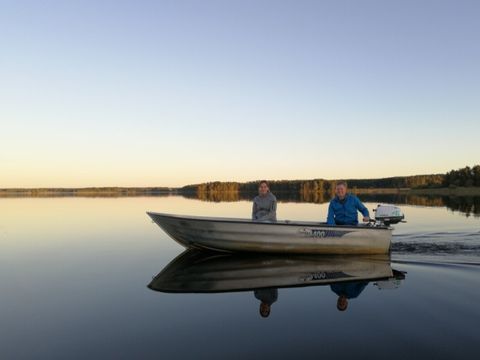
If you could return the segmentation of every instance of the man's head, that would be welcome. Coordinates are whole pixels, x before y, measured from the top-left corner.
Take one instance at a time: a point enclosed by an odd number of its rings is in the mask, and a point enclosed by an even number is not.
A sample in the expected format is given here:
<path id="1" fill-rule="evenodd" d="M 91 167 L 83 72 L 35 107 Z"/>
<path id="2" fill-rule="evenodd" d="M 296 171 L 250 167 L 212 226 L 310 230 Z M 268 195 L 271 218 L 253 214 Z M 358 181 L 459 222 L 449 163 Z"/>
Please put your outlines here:
<path id="1" fill-rule="evenodd" d="M 259 310 L 261 316 L 265 318 L 269 316 L 270 315 L 270 311 L 271 307 L 269 304 L 262 302 L 261 302 Z"/>
<path id="2" fill-rule="evenodd" d="M 259 189 L 259 194 L 262 196 L 266 195 L 269 191 L 269 185 L 267 181 L 266 180 L 262 180 L 261 182 L 260 180 L 258 191 Z"/>
<path id="3" fill-rule="evenodd" d="M 348 305 L 348 300 L 345 295 L 341 295 L 338 297 L 337 304 L 337 309 L 340 311 L 344 311 L 347 309 Z"/>
<path id="4" fill-rule="evenodd" d="M 347 193 L 347 183 L 344 181 L 339 181 L 336 183 L 335 192 L 338 198 L 343 199 L 344 199 Z"/>

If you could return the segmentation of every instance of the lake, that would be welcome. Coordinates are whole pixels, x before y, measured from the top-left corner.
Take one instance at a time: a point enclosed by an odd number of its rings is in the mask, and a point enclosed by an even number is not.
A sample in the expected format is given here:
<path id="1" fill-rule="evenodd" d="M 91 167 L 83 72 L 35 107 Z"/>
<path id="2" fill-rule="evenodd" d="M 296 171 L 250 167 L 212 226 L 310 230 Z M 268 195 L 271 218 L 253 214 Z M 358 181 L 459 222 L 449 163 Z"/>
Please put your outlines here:
<path id="1" fill-rule="evenodd" d="M 249 201 L 212 202 L 178 196 L 99 198 L 66 197 L 62 198 L 0 198 L 0 359 L 157 359 L 330 358 L 343 359 L 468 358 L 478 356 L 480 313 L 480 224 L 479 198 L 431 199 L 383 198 L 370 195 L 365 197 L 367 207 L 372 210 L 378 202 L 387 200 L 401 204 L 408 223 L 395 225 L 391 258 L 381 262 L 323 258 L 317 261 L 276 257 L 242 256 L 217 258 L 199 254 L 178 256 L 185 250 L 172 240 L 146 216 L 146 210 L 171 213 L 234 217 L 248 217 L 252 209 Z M 335 283 L 301 284 L 295 274 L 311 268 L 308 279 L 334 279 L 353 267 L 371 271 L 394 271 L 396 277 L 385 280 L 350 282 L 348 287 Z M 327 203 L 285 201 L 278 204 L 278 219 L 323 221 L 326 217 Z M 164 293 L 154 287 L 157 274 L 185 275 L 188 269 L 201 280 L 214 275 L 228 281 L 215 290 L 210 283 L 189 281 L 184 275 L 181 285 L 191 293 Z M 245 283 L 234 289 L 229 287 L 239 274 L 255 279 L 260 276 L 268 279 L 269 288 L 260 290 Z M 348 298 L 348 307 L 340 312 L 337 306 L 341 292 Z M 260 315 L 261 302 L 269 304 L 269 316 Z"/>

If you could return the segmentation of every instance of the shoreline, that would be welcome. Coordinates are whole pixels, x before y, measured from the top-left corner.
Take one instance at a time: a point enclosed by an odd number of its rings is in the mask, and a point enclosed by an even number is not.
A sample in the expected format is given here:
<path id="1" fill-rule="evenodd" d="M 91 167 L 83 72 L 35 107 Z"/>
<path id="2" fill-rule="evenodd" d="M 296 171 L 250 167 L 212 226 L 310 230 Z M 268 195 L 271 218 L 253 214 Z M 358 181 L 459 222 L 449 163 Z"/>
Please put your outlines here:
<path id="1" fill-rule="evenodd" d="M 90 187 L 88 188 L 14 188 L 0 189 L 0 198 L 25 197 L 118 197 L 141 196 L 156 196 L 173 195 L 178 194 L 178 189 L 174 188 L 152 187 Z"/>
<path id="2" fill-rule="evenodd" d="M 409 190 L 409 194 L 416 195 L 430 195 L 453 196 L 480 196 L 480 187 L 458 187 L 454 188 L 436 188 L 414 189 Z"/>
<path id="3" fill-rule="evenodd" d="M 447 188 L 441 187 L 443 188 L 401 188 L 397 189 L 393 188 L 367 189 L 350 189 L 352 193 L 359 194 L 392 194 L 415 195 L 420 195 L 427 196 L 431 195 L 442 196 L 480 196 L 480 187 L 463 187 Z"/>
<path id="4" fill-rule="evenodd" d="M 0 198 L 31 197 L 121 197 L 144 196 L 165 196 L 189 194 L 190 193 L 179 188 L 147 187 L 91 187 L 89 188 L 14 188 L 0 189 Z M 458 187 L 454 188 L 351 188 L 350 191 L 355 194 L 372 194 L 370 195 L 392 194 L 433 196 L 480 196 L 480 187 Z M 316 194 L 313 192 L 308 192 L 308 194 Z"/>

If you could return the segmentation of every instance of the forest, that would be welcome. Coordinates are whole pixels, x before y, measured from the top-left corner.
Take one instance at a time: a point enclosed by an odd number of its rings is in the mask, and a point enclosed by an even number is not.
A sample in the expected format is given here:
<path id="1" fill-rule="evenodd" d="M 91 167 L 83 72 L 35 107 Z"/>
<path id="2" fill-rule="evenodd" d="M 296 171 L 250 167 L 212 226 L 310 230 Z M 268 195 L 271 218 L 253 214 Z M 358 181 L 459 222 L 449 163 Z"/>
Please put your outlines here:
<path id="1" fill-rule="evenodd" d="M 442 185 L 448 187 L 462 186 L 465 187 L 471 187 L 473 186 L 480 187 L 480 165 L 476 165 L 472 167 L 467 166 L 463 168 L 456 170 L 452 170 L 448 172 L 444 175 Z"/>
<path id="2" fill-rule="evenodd" d="M 107 197 L 130 196 L 162 196 L 170 194 L 181 194 L 188 197 L 194 197 L 205 200 L 222 201 L 228 200 L 233 201 L 240 199 L 249 199 L 252 195 L 257 193 L 259 181 L 242 182 L 223 182 L 218 181 L 205 183 L 189 185 L 179 188 L 157 187 L 100 187 L 78 188 L 34 188 L 0 189 L 0 197 L 10 197 L 27 196 L 32 197 L 69 196 L 103 196 Z M 413 189 L 428 189 L 423 191 L 431 191 L 454 189 L 472 189 L 478 193 L 476 189 L 480 188 L 480 164 L 472 167 L 468 166 L 442 174 L 404 176 L 370 179 L 347 179 L 348 187 L 354 192 L 363 192 L 380 193 L 386 189 L 390 189 L 389 193 Z M 297 201 L 322 202 L 330 198 L 334 191 L 336 183 L 340 180 L 313 179 L 311 180 L 275 180 L 269 181 L 271 191 L 277 194 L 282 194 L 281 198 Z"/>
<path id="3" fill-rule="evenodd" d="M 452 170 L 444 174 L 421 175 L 392 177 L 373 179 L 347 179 L 348 187 L 354 191 L 358 189 L 423 189 L 461 186 L 466 187 L 480 186 L 480 165 L 476 165 L 472 167 L 467 166 L 457 170 Z M 322 198 L 324 194 L 333 194 L 336 183 L 340 180 L 314 179 L 312 180 L 273 180 L 269 182 L 272 192 L 279 193 L 286 193 L 295 194 L 299 197 L 304 199 L 313 197 Z M 205 198 L 215 199 L 221 193 L 223 198 L 227 194 L 231 194 L 231 199 L 243 197 L 237 194 L 251 194 L 256 193 L 258 185 L 258 181 L 254 181 L 242 183 L 238 182 L 211 182 L 184 186 L 180 191 L 184 194 L 196 195 L 200 198 L 207 199 Z"/>

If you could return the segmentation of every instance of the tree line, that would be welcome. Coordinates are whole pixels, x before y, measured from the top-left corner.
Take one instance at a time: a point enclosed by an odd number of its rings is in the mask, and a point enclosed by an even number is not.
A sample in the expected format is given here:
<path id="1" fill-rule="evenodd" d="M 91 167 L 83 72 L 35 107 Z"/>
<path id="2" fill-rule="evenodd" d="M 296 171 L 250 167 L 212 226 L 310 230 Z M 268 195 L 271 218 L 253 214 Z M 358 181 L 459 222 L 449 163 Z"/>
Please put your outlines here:
<path id="1" fill-rule="evenodd" d="M 372 179 L 351 179 L 347 180 L 348 186 L 352 189 L 393 189 L 438 188 L 452 186 L 480 186 L 480 164 L 471 168 L 469 167 L 450 171 L 445 174 L 436 174 L 392 177 Z M 276 193 L 284 192 L 297 194 L 301 197 L 306 198 L 312 194 L 333 194 L 336 184 L 340 180 L 313 179 L 311 180 L 277 180 L 269 181 L 271 190 Z M 216 198 L 215 194 L 224 193 L 229 193 L 252 194 L 257 192 L 259 181 L 241 182 L 223 182 L 217 181 L 211 182 L 184 186 L 181 190 L 182 193 L 189 195 L 196 194 L 201 198 Z"/>
<path id="2" fill-rule="evenodd" d="M 452 170 L 448 172 L 444 175 L 443 184 L 445 186 L 461 186 L 465 187 L 480 186 L 480 165 L 476 165 L 472 167 L 467 166 L 463 168 L 456 170 Z"/>

